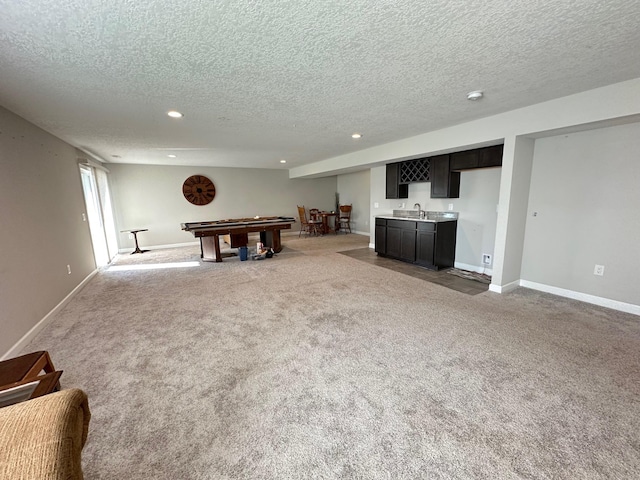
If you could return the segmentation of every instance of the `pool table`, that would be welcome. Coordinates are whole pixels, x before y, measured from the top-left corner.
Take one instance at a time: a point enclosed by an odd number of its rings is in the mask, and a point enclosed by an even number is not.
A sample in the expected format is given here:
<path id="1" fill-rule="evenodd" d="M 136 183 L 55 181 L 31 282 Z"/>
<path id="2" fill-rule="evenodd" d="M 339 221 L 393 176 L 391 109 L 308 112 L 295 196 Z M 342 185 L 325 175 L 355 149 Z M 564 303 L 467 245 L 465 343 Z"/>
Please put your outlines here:
<path id="1" fill-rule="evenodd" d="M 251 218 L 241 218 L 199 222 L 181 223 L 181 229 L 190 232 L 196 237 L 200 239 L 201 251 L 201 257 L 203 261 L 209 261 L 222 262 L 222 257 L 220 253 L 219 239 L 220 235 L 230 235 L 230 244 L 233 249 L 248 245 L 248 233 L 260 232 L 260 240 L 264 245 L 273 249 L 276 254 L 282 250 L 280 235 L 281 230 L 291 229 L 291 225 L 296 222 L 294 218 L 281 216 L 271 217 L 262 217 L 258 216 Z"/>

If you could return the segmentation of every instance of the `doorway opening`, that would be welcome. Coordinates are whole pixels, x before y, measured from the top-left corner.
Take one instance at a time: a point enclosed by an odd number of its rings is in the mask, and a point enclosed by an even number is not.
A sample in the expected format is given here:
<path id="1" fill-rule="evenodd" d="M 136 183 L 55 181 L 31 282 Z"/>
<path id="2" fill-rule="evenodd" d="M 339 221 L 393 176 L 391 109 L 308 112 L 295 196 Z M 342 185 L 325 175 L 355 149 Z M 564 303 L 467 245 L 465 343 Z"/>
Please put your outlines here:
<path id="1" fill-rule="evenodd" d="M 108 185 L 107 171 L 88 164 L 81 164 L 80 171 L 85 201 L 96 266 L 101 267 L 110 263 L 117 253 L 117 238 L 110 195 Z"/>

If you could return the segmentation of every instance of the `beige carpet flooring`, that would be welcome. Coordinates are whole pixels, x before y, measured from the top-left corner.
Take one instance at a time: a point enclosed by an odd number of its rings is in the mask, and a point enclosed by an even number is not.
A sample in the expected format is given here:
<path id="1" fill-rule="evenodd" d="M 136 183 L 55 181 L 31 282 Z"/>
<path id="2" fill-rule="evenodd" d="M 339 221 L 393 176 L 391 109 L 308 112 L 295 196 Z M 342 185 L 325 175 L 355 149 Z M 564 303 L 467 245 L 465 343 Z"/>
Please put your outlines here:
<path id="1" fill-rule="evenodd" d="M 352 234 L 313 238 L 283 237 L 284 251 L 272 259 L 241 262 L 236 256 L 221 263 L 200 263 L 198 246 L 119 256 L 112 267 L 102 270 L 24 350 L 48 349 L 57 367 L 64 370 L 62 385 L 86 390 L 93 416 L 83 459 L 86 479 L 640 479 L 640 317 L 520 288 L 504 296 L 489 292 L 472 296 L 336 253 L 368 245 L 368 238 Z"/>

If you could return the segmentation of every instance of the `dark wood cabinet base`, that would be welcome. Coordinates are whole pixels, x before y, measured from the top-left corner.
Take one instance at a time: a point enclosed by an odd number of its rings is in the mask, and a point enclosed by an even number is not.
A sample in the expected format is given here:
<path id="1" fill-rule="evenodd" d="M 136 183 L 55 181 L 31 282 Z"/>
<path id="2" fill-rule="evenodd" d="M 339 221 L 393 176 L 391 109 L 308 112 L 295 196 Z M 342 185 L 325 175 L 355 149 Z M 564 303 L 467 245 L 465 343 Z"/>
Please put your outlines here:
<path id="1" fill-rule="evenodd" d="M 455 254 L 457 221 L 429 222 L 376 218 L 375 239 L 375 250 L 378 255 L 411 263 L 433 270 L 439 270 L 453 267 L 455 262 Z"/>

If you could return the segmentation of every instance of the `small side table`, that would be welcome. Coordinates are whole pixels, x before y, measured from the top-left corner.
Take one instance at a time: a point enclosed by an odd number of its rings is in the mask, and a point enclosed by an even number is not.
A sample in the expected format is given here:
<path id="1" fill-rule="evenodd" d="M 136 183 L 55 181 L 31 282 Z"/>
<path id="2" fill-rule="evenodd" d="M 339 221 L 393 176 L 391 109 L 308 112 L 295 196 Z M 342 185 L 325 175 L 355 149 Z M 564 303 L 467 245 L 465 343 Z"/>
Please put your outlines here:
<path id="1" fill-rule="evenodd" d="M 142 250 L 140 249 L 138 244 L 137 233 L 140 232 L 148 231 L 148 229 L 138 229 L 136 230 L 124 230 L 120 232 L 123 233 L 130 233 L 134 236 L 135 244 L 135 249 L 131 254 L 143 253 L 149 251 L 147 250 Z"/>
<path id="2" fill-rule="evenodd" d="M 59 379 L 63 371 L 56 371 L 55 368 L 47 351 L 39 351 L 31 353 L 0 362 L 0 390 L 3 390 L 40 379 L 40 383 L 32 395 L 31 399 L 60 389 Z M 45 375 L 39 375 L 44 370 Z"/>
<path id="3" fill-rule="evenodd" d="M 43 375 L 29 378 L 16 382 L 0 386 L 0 392 L 24 385 L 35 381 L 39 382 L 29 397 L 29 400 L 58 391 L 60 391 L 60 377 L 64 371 L 55 371 Z"/>

